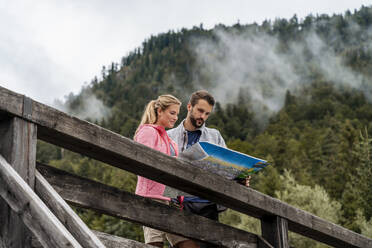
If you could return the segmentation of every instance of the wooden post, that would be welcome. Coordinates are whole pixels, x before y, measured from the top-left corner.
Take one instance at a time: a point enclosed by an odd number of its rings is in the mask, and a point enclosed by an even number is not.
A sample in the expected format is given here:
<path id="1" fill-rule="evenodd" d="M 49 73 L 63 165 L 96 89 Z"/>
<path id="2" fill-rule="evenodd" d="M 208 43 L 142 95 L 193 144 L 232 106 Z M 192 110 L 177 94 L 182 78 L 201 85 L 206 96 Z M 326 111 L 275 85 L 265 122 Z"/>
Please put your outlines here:
<path id="1" fill-rule="evenodd" d="M 261 225 L 262 237 L 270 243 L 273 247 L 280 248 L 289 248 L 288 235 L 288 224 L 287 220 L 278 216 L 271 216 L 269 217 L 265 217 L 261 219 Z"/>
<path id="2" fill-rule="evenodd" d="M 7 118 L 0 121 L 0 153 L 6 160 L 28 184 L 32 188 L 34 187 L 35 179 L 36 142 L 37 141 L 36 126 L 32 123 L 23 120 L 17 117 Z M 19 248 L 26 248 L 30 247 L 31 239 L 30 233 L 22 221 L 9 207 L 4 200 L 0 199 L 0 247 Z"/>
<path id="3" fill-rule="evenodd" d="M 68 247 L 73 248 L 83 248 L 57 218 L 53 214 L 37 195 L 4 158 L 0 154 L 0 197 L 6 201 L 6 202 L 17 216 L 22 219 L 22 221 L 35 236 L 42 245 L 43 247 L 64 248 Z M 27 248 L 32 243 L 30 238 Z"/>
<path id="4" fill-rule="evenodd" d="M 65 226 L 75 238 L 83 247 L 96 248 L 106 248 L 102 243 L 85 224 L 80 218 L 70 207 L 45 179 L 40 173 L 36 171 L 36 175 L 35 190 L 38 195 L 51 210 L 55 215 Z"/>

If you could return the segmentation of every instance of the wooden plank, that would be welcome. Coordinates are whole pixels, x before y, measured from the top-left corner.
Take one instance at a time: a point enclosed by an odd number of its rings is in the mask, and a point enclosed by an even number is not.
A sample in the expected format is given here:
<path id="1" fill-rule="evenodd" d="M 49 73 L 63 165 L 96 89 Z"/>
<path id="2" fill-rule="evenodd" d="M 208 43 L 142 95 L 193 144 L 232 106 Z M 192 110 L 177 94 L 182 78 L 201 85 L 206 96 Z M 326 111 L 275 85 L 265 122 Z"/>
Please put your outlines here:
<path id="1" fill-rule="evenodd" d="M 33 101 L 32 106 L 32 114 L 27 118 L 38 125 L 38 137 L 43 140 L 107 163 L 117 167 L 154 180 L 213 201 L 246 214 L 259 218 L 266 216 L 279 216 L 288 220 L 288 228 L 292 231 L 336 247 L 372 247 L 372 240 L 349 230 L 319 218 L 309 213 L 295 208 L 278 200 L 265 195 L 253 190 L 224 179 L 216 175 L 211 175 L 193 166 L 189 163 L 167 156 L 119 135 L 92 124 L 70 116 L 40 103 Z M 23 115 L 13 104 L 22 103 L 23 96 L 0 87 L 0 110 L 19 116 Z"/>
<path id="2" fill-rule="evenodd" d="M 273 246 L 277 248 L 289 248 L 288 235 L 288 224 L 287 220 L 277 216 L 271 216 L 269 217 L 265 217 L 261 219 L 261 223 L 262 237 L 266 240 Z"/>
<path id="3" fill-rule="evenodd" d="M 154 248 L 154 246 L 148 245 L 140 242 L 109 234 L 97 231 L 92 230 L 92 231 L 101 241 L 107 248 Z M 40 248 L 42 247 L 40 243 L 35 239 L 32 239 L 32 248 Z"/>
<path id="4" fill-rule="evenodd" d="M 217 245 L 227 247 L 235 247 L 239 244 L 244 244 L 248 247 L 256 247 L 257 239 L 256 235 L 237 229 L 222 224 L 187 212 L 182 211 L 148 199 L 128 193 L 106 185 L 87 179 L 82 178 L 54 168 L 37 164 L 37 169 L 48 181 L 59 194 L 68 202 L 78 206 L 95 210 L 95 211 L 148 226 L 168 232 L 178 234 Z"/>
<path id="5" fill-rule="evenodd" d="M 0 86 L 0 111 L 8 115 L 8 114 L 15 115 L 19 116 L 22 115 L 23 109 L 23 95 L 13 92 L 7 89 Z"/>
<path id="6" fill-rule="evenodd" d="M 40 173 L 36 172 L 36 178 L 35 191 L 37 194 L 55 215 L 64 225 L 67 229 L 83 247 L 98 248 L 103 248 L 105 247 L 102 243 L 91 231 L 80 218 L 62 198 L 43 177 Z"/>
<path id="7" fill-rule="evenodd" d="M 0 152 L 17 172 L 29 185 L 32 189 L 34 187 L 35 175 L 36 145 L 36 125 L 32 123 L 23 120 L 17 117 L 11 118 L 3 118 L 0 124 Z M 19 248 L 25 248 L 29 247 L 31 235 L 21 219 L 14 213 L 4 200 L 0 199 L 0 232 L 1 242 L 4 247 Z"/>
<path id="8" fill-rule="evenodd" d="M 47 207 L 4 158 L 0 154 L 0 195 L 17 215 L 23 220 L 23 222 L 36 237 L 43 247 L 53 247 L 57 248 L 68 247 L 81 247 L 61 223 L 50 211 Z"/>
<path id="9" fill-rule="evenodd" d="M 258 236 L 258 245 L 257 243 L 258 248 L 276 248 L 273 246 L 267 241 L 262 237 L 260 236 Z"/>
<path id="10" fill-rule="evenodd" d="M 96 236 L 109 248 L 154 248 L 154 246 L 148 245 L 143 243 L 128 239 L 123 238 L 118 236 L 112 235 L 106 233 L 95 231 L 93 231 Z"/>

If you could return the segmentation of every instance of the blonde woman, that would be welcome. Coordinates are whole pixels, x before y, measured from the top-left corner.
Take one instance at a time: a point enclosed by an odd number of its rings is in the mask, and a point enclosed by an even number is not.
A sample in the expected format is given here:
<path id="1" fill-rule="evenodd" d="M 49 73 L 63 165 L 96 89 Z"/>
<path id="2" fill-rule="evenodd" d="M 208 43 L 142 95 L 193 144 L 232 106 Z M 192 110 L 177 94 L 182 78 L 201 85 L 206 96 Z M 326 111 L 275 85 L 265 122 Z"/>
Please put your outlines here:
<path id="1" fill-rule="evenodd" d="M 134 140 L 147 146 L 171 156 L 178 156 L 178 148 L 176 143 L 169 138 L 165 129 L 168 128 L 173 128 L 178 118 L 181 102 L 175 97 L 171 95 L 161 95 L 155 100 L 150 101 L 147 105 L 140 124 L 135 133 Z M 165 237 L 171 245 L 177 248 L 198 248 L 199 246 L 193 241 L 177 235 L 167 233 L 154 229 L 148 227 L 144 227 L 144 233 L 145 243 L 158 247 L 163 247 Z M 163 196 L 165 185 L 140 176 L 139 175 L 135 194 L 150 198 L 167 203 L 171 198 Z"/>

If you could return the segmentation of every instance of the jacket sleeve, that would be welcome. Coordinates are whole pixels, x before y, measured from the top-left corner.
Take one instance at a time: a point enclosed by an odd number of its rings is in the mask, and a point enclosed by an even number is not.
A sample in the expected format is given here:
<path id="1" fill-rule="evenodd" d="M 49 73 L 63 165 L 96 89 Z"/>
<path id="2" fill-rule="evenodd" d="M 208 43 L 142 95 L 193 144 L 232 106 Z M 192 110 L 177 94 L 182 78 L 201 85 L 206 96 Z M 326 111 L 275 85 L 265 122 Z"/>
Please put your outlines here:
<path id="1" fill-rule="evenodd" d="M 218 139 L 218 145 L 226 148 L 227 147 L 224 140 L 222 136 L 218 130 L 216 130 Z"/>

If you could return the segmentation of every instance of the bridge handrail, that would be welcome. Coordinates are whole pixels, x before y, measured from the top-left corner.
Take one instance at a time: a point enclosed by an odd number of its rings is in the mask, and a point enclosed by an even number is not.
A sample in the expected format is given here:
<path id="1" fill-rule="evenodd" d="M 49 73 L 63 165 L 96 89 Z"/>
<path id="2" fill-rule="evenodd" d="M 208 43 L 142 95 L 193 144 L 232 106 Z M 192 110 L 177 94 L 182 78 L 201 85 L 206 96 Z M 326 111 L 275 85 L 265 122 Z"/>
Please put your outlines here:
<path id="1" fill-rule="evenodd" d="M 193 166 L 189 163 L 169 156 L 149 148 L 130 139 L 88 122 L 74 117 L 21 95 L 0 87 L 0 111 L 12 116 L 18 116 L 37 125 L 38 131 L 38 138 L 45 141 L 106 163 L 119 168 L 160 182 L 189 193 L 200 196 L 238 211 L 260 219 L 263 226 L 262 230 L 273 230 L 288 225 L 288 229 L 302 235 L 336 247 L 372 247 L 372 240 L 354 232 L 273 198 L 225 179 L 217 175 L 213 175 Z M 263 236 L 268 234 L 264 231 Z"/>

